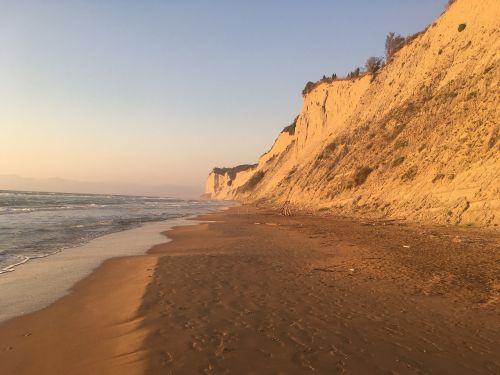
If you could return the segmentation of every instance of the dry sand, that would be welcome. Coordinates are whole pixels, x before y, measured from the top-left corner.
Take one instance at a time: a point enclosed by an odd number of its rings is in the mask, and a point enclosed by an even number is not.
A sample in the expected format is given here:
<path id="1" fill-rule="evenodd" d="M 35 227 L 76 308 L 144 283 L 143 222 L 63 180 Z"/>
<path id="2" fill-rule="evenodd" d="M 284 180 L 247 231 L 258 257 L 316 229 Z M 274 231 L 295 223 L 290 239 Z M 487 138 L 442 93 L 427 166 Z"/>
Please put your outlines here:
<path id="1" fill-rule="evenodd" d="M 251 207 L 242 207 L 201 217 L 215 222 L 175 229 L 167 234 L 175 241 L 153 247 L 148 255 L 109 260 L 89 277 L 77 285 L 73 292 L 46 309 L 0 324 L 0 374 L 139 374 L 252 373 L 256 374 L 331 373 L 363 374 L 404 373 L 500 374 L 499 285 L 500 238 L 498 233 L 467 229 L 404 225 L 395 221 L 362 222 L 339 218 L 298 215 L 283 217 L 273 212 Z"/>

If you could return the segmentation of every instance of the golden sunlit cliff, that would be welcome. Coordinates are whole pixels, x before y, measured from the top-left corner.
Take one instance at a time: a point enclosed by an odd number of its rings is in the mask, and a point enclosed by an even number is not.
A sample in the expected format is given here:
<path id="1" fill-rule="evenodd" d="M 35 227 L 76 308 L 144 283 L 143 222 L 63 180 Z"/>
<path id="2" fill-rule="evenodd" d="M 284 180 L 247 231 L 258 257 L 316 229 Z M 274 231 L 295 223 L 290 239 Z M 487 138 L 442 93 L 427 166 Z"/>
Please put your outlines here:
<path id="1" fill-rule="evenodd" d="M 500 3 L 496 0 L 457 0 L 427 29 L 410 40 L 375 74 L 365 74 L 355 78 L 320 82 L 305 94 L 301 112 L 293 124 L 280 133 L 271 149 L 259 159 L 258 164 L 213 170 L 207 180 L 205 196 L 214 199 L 233 199 L 251 202 L 264 202 L 278 207 L 288 200 L 292 207 L 356 216 L 400 218 L 423 222 L 489 226 L 498 226 L 500 222 L 500 120 L 499 98 Z"/>

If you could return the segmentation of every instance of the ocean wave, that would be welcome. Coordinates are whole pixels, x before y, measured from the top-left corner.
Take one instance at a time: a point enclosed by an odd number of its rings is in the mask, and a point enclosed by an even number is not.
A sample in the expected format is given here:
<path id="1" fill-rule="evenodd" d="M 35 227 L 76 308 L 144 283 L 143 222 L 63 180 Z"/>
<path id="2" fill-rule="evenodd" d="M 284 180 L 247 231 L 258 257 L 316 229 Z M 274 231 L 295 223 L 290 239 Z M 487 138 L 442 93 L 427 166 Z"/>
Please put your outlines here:
<path id="1" fill-rule="evenodd" d="M 15 271 L 16 267 L 17 267 L 26 263 L 31 260 L 45 258 L 58 253 L 65 249 L 58 249 L 58 250 L 45 254 L 26 256 L 22 256 L 23 259 L 12 264 L 6 266 L 0 269 L 0 274 Z"/>
<path id="2" fill-rule="evenodd" d="M 7 207 L 0 207 L 0 213 L 3 212 L 29 212 L 35 210 L 35 208 L 26 208 L 28 207 L 23 208 Z"/>
<path id="3" fill-rule="evenodd" d="M 78 205 L 51 206 L 37 207 L 0 207 L 0 215 L 5 214 L 14 214 L 23 213 L 38 212 L 42 211 L 45 212 L 49 211 L 72 210 L 83 210 L 91 208 L 93 209 L 98 208 L 104 208 L 109 207 L 109 205 L 103 204 L 88 204 L 86 205 L 80 204 Z"/>
<path id="4" fill-rule="evenodd" d="M 23 256 L 23 260 L 20 261 L 7 266 L 1 269 L 0 270 L 0 274 L 9 272 L 13 272 L 15 269 L 15 267 L 23 264 L 29 261 L 31 257 Z"/>
<path id="5" fill-rule="evenodd" d="M 165 197 L 130 197 L 124 196 L 13 192 L 0 191 L 0 273 L 11 272 L 19 266 L 34 258 L 45 257 L 62 250 L 80 245 L 100 236 L 137 227 L 147 222 L 166 220 L 195 214 L 215 208 L 219 204 L 212 202 L 186 201 Z"/>

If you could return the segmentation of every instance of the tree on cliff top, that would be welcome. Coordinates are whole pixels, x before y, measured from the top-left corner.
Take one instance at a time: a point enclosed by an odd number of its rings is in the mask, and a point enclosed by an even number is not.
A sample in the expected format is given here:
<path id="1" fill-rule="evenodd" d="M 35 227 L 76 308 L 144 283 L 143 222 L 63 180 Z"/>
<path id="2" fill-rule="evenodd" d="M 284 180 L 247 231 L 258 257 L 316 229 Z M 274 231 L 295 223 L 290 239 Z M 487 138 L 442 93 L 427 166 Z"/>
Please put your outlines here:
<path id="1" fill-rule="evenodd" d="M 387 35 L 385 43 L 386 59 L 388 60 L 401 48 L 402 48 L 405 43 L 405 38 L 399 34 L 395 34 L 394 32 L 391 32 Z"/>
<path id="2" fill-rule="evenodd" d="M 315 86 L 316 84 L 314 82 L 309 81 L 306 85 L 302 92 L 303 97 L 304 96 L 310 92 Z"/>
<path id="3" fill-rule="evenodd" d="M 361 69 L 358 67 L 352 71 L 349 74 L 348 72 L 347 78 L 350 79 L 354 78 L 359 77 L 361 73 Z"/>
<path id="4" fill-rule="evenodd" d="M 375 57 L 373 56 L 368 58 L 365 64 L 365 68 L 368 73 L 373 74 L 377 72 L 381 67 L 382 65 L 383 59 L 379 57 Z"/>

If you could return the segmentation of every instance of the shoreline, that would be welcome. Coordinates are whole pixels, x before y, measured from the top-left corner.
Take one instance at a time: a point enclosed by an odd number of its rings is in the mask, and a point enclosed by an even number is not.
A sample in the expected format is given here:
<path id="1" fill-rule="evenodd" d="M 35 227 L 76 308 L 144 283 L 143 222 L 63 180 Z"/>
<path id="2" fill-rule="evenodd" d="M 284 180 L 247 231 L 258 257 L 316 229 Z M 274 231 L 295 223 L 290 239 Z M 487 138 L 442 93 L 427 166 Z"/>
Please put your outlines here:
<path id="1" fill-rule="evenodd" d="M 271 211 L 246 207 L 200 215 L 195 220 L 212 222 L 172 228 L 167 234 L 172 241 L 153 246 L 145 255 L 109 259 L 74 287 L 70 293 L 44 309 L 0 324 L 0 370 L 18 374 L 73 373 L 148 374 L 168 371 L 190 373 L 204 371 L 211 373 L 245 371 L 250 363 L 256 372 L 344 371 L 357 374 L 370 368 L 375 373 L 391 370 L 412 371 L 452 371 L 457 374 L 470 372 L 494 373 L 500 369 L 493 344 L 500 338 L 494 328 L 498 323 L 498 281 L 495 277 L 499 237 L 475 230 L 436 228 L 417 226 L 369 224 L 343 218 L 322 218 L 306 216 L 283 217 Z"/>
<path id="2" fill-rule="evenodd" d="M 0 299 L 3 305 L 0 311 L 0 323 L 38 310 L 48 306 L 69 293 L 74 285 L 92 273 L 106 260 L 118 257 L 144 254 L 154 245 L 171 241 L 163 233 L 176 226 L 183 225 L 194 225 L 190 219 L 195 216 L 189 216 L 155 222 L 150 222 L 134 228 L 107 234 L 93 239 L 83 244 L 57 251 L 48 255 L 29 259 L 21 264 L 21 268 L 6 272 L 0 273 Z"/>

